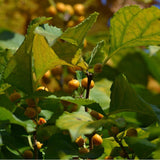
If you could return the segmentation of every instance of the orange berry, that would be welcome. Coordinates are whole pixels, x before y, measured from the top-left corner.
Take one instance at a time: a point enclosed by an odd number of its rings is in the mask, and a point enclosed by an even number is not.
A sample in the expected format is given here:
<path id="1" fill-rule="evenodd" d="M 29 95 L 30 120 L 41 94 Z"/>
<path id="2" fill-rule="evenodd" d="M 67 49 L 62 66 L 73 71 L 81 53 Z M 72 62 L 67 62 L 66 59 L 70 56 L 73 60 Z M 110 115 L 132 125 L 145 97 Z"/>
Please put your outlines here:
<path id="1" fill-rule="evenodd" d="M 74 90 L 78 88 L 80 84 L 78 80 L 74 79 L 70 80 L 68 83 L 68 87 L 72 90 Z"/>
<path id="2" fill-rule="evenodd" d="M 77 22 L 80 23 L 84 20 L 85 20 L 85 17 L 84 16 L 80 16 L 79 18 L 78 16 Z"/>
<path id="3" fill-rule="evenodd" d="M 57 14 L 57 10 L 56 10 L 55 6 L 51 5 L 52 6 L 48 7 L 46 11 L 52 15 L 56 15 Z"/>
<path id="4" fill-rule="evenodd" d="M 104 116 L 100 113 L 97 112 L 93 110 L 90 112 L 90 115 L 94 117 L 99 120 L 100 118 L 101 120 Z"/>
<path id="5" fill-rule="evenodd" d="M 65 6 L 65 4 L 61 2 L 57 2 L 56 5 L 56 9 L 60 12 L 64 13 L 66 9 Z"/>
<path id="6" fill-rule="evenodd" d="M 73 7 L 74 10 L 77 15 L 84 15 L 85 13 L 85 8 L 83 4 L 77 3 L 79 4 L 75 4 Z"/>
<path id="7" fill-rule="evenodd" d="M 52 69 L 51 68 L 51 73 L 53 76 L 62 75 L 63 71 L 63 69 L 61 65 L 59 65 L 57 66 Z"/>
<path id="8" fill-rule="evenodd" d="M 25 150 L 23 154 L 23 158 L 28 159 L 32 159 L 33 157 L 33 152 L 30 150 Z"/>
<path id="9" fill-rule="evenodd" d="M 85 148 L 80 148 L 79 151 L 80 154 L 84 154 L 89 153 L 89 149 Z"/>
<path id="10" fill-rule="evenodd" d="M 79 147 L 83 147 L 84 143 L 85 143 L 84 139 L 80 136 L 74 141 L 78 144 Z"/>
<path id="11" fill-rule="evenodd" d="M 67 23 L 67 27 L 71 27 L 75 26 L 75 22 L 72 20 L 71 20 Z"/>
<path id="12" fill-rule="evenodd" d="M 38 140 L 36 143 L 38 149 L 41 149 L 43 145 L 43 143 L 40 143 Z"/>
<path id="13" fill-rule="evenodd" d="M 41 86 L 37 88 L 36 91 L 44 90 L 48 92 L 49 91 L 48 88 L 45 87 L 45 86 Z"/>
<path id="14" fill-rule="evenodd" d="M 15 90 L 15 92 L 11 94 L 9 98 L 11 102 L 19 102 L 19 100 L 21 97 L 21 95 L 17 92 Z"/>
<path id="15" fill-rule="evenodd" d="M 88 78 L 86 77 L 87 78 L 83 78 L 81 82 L 82 87 L 87 88 L 88 84 Z M 90 89 L 94 87 L 94 82 L 95 81 L 91 80 L 90 87 Z"/>
<path id="16" fill-rule="evenodd" d="M 131 137 L 137 137 L 138 135 L 137 130 L 133 128 L 131 128 L 127 130 L 126 136 Z"/>
<path id="17" fill-rule="evenodd" d="M 109 132 L 110 135 L 112 136 L 116 136 L 119 132 L 119 128 L 115 126 L 112 126 Z"/>
<path id="18" fill-rule="evenodd" d="M 27 107 L 24 113 L 27 117 L 32 118 L 34 118 L 35 117 L 37 113 L 35 108 L 31 107 Z"/>
<path id="19" fill-rule="evenodd" d="M 100 63 L 96 63 L 98 64 L 95 64 L 94 68 L 94 72 L 97 73 L 103 72 L 102 71 L 102 67 L 104 66 Z"/>
<path id="20" fill-rule="evenodd" d="M 102 137 L 98 134 L 95 134 L 92 138 L 93 144 L 96 146 L 101 145 L 103 141 Z"/>
<path id="21" fill-rule="evenodd" d="M 43 118 L 39 118 L 38 125 L 42 125 L 46 123 L 46 120 Z"/>
<path id="22" fill-rule="evenodd" d="M 65 7 L 65 11 L 69 13 L 71 15 L 75 14 L 74 13 L 74 10 L 72 6 L 68 4 L 66 4 Z"/>

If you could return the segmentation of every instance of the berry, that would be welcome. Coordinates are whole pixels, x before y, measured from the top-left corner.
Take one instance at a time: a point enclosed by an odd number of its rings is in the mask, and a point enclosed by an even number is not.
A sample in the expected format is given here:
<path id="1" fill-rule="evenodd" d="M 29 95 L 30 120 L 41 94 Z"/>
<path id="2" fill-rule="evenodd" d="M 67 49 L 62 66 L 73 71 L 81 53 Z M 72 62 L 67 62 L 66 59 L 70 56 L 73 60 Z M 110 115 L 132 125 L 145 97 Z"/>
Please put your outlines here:
<path id="1" fill-rule="evenodd" d="M 79 18 L 78 16 L 77 22 L 80 23 L 86 18 L 84 16 L 80 16 Z"/>
<path id="2" fill-rule="evenodd" d="M 72 90 L 74 90 L 78 88 L 80 84 L 78 80 L 74 79 L 70 80 L 68 83 L 68 87 Z"/>
<path id="3" fill-rule="evenodd" d="M 26 116 L 30 118 L 34 118 L 36 116 L 37 112 L 35 108 L 31 107 L 27 107 L 24 113 Z"/>
<path id="4" fill-rule="evenodd" d="M 102 67 L 104 66 L 100 63 L 96 63 L 98 64 L 95 64 L 94 68 L 94 72 L 97 73 L 103 72 L 102 71 Z"/>
<path id="5" fill-rule="evenodd" d="M 11 102 L 18 102 L 18 101 L 21 97 L 21 95 L 17 92 L 15 92 L 11 94 L 9 98 Z"/>
<path id="6" fill-rule="evenodd" d="M 97 112 L 93 110 L 90 112 L 90 115 L 94 117 L 99 120 L 100 118 L 101 120 L 104 116 L 100 113 Z"/>
<path id="7" fill-rule="evenodd" d="M 36 143 L 38 149 L 41 149 L 43 145 L 43 143 L 40 143 L 38 140 Z"/>
<path id="8" fill-rule="evenodd" d="M 107 156 L 103 159 L 108 160 L 106 159 L 110 160 L 108 159 L 112 160 L 114 158 L 111 156 Z"/>
<path id="9" fill-rule="evenodd" d="M 87 88 L 88 84 L 88 78 L 86 77 L 87 78 L 83 78 L 81 82 L 82 87 Z M 94 87 L 94 82 L 95 81 L 91 80 L 90 87 L 90 89 Z"/>
<path id="10" fill-rule="evenodd" d="M 26 99 L 26 103 L 27 103 L 29 107 L 33 107 L 36 106 L 35 100 L 33 99 Z"/>
<path id="11" fill-rule="evenodd" d="M 30 150 L 25 150 L 23 154 L 23 158 L 28 159 L 32 159 L 33 157 L 33 152 Z"/>
<path id="12" fill-rule="evenodd" d="M 51 81 L 50 77 L 48 75 L 44 75 L 41 79 L 43 85 L 43 82 L 45 84 L 49 84 Z"/>
<path id="13" fill-rule="evenodd" d="M 84 154 L 89 153 L 89 149 L 85 148 L 80 148 L 79 151 L 80 154 Z"/>
<path id="14" fill-rule="evenodd" d="M 73 7 L 76 14 L 81 16 L 85 14 L 85 8 L 83 4 L 77 3 L 79 4 L 75 4 Z"/>
<path id="15" fill-rule="evenodd" d="M 56 15 L 57 13 L 57 12 L 56 8 L 52 5 L 49 7 L 48 7 L 46 11 L 50 14 L 52 15 Z"/>
<path id="16" fill-rule="evenodd" d="M 38 91 L 43 90 L 48 92 L 49 91 L 48 88 L 45 87 L 45 86 L 41 86 L 37 88 L 36 91 Z"/>
<path id="17" fill-rule="evenodd" d="M 119 128 L 115 126 L 112 126 L 109 132 L 110 135 L 112 136 L 116 136 L 119 132 Z"/>
<path id="18" fill-rule="evenodd" d="M 96 146 L 101 145 L 103 141 L 102 137 L 98 134 L 95 134 L 92 138 L 93 144 Z"/>
<path id="19" fill-rule="evenodd" d="M 127 130 L 126 136 L 131 137 L 137 137 L 138 135 L 137 130 L 133 128 L 131 128 Z"/>
<path id="20" fill-rule="evenodd" d="M 66 9 L 65 4 L 61 2 L 57 2 L 56 5 L 56 9 L 60 12 L 64 13 Z"/>
<path id="21" fill-rule="evenodd" d="M 38 125 L 42 125 L 46 123 L 46 120 L 43 118 L 39 118 Z"/>
<path id="22" fill-rule="evenodd" d="M 79 147 L 83 147 L 83 146 L 85 142 L 84 140 L 80 135 L 76 140 L 75 142 L 77 143 Z"/>
<path id="23" fill-rule="evenodd" d="M 82 70 L 81 67 L 77 66 L 73 66 L 75 67 L 68 67 L 68 72 L 72 74 L 76 74 L 77 69 L 78 70 Z"/>
<path id="24" fill-rule="evenodd" d="M 59 65 L 57 66 L 52 69 L 51 68 L 51 73 L 53 76 L 62 75 L 63 71 L 62 67 L 63 66 Z"/>
<path id="25" fill-rule="evenodd" d="M 71 15 L 75 14 L 74 13 L 74 10 L 72 6 L 68 4 L 66 4 L 65 7 L 65 11 L 69 13 Z"/>
<path id="26" fill-rule="evenodd" d="M 75 22 L 72 20 L 71 20 L 67 23 L 67 27 L 71 27 L 75 26 Z"/>

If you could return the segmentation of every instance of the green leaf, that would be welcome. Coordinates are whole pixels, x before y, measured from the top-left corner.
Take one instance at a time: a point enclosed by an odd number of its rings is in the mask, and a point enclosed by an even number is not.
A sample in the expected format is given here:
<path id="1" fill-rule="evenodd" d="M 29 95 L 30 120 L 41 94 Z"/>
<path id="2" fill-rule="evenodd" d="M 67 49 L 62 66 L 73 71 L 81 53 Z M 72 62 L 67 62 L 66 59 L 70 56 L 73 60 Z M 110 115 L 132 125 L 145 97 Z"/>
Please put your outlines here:
<path id="1" fill-rule="evenodd" d="M 145 159 L 150 158 L 150 157 L 152 153 L 156 148 L 156 145 L 150 142 L 146 139 L 135 138 L 133 137 L 134 138 L 128 137 L 130 138 L 125 138 L 126 141 L 130 148 L 132 148 L 135 154 L 141 159 Z"/>
<path id="2" fill-rule="evenodd" d="M 94 65 L 97 63 L 102 63 L 105 57 L 104 52 L 103 53 L 102 49 L 104 45 L 104 41 L 99 41 L 101 42 L 98 42 L 96 46 L 93 50 L 91 54 L 90 60 L 89 61 L 89 65 L 93 66 Z"/>
<path id="3" fill-rule="evenodd" d="M 0 48 L 5 49 L 10 49 L 14 51 L 16 51 L 19 47 L 23 41 L 24 40 L 24 36 L 20 34 L 16 33 L 14 33 L 10 31 L 4 29 L 0 29 Z"/>
<path id="4" fill-rule="evenodd" d="M 115 80 L 111 88 L 111 97 L 110 110 L 109 108 L 110 114 L 127 111 L 128 112 L 137 112 L 143 114 L 141 115 L 146 115 L 152 117 L 153 120 L 157 120 L 157 116 L 156 115 L 149 104 L 146 103 L 142 98 L 138 96 L 134 90 L 129 84 L 127 80 L 124 76 L 120 75 L 115 79 Z"/>
<path id="5" fill-rule="evenodd" d="M 50 48 L 45 39 L 43 36 L 36 34 L 34 38 L 32 52 L 33 50 L 34 64 L 35 70 L 37 81 L 43 76 L 46 71 L 50 69 L 55 67 L 57 65 L 66 65 L 68 64 L 64 61 L 60 59 L 59 58 L 52 49 L 53 48 Z"/>
<path id="6" fill-rule="evenodd" d="M 87 33 L 92 26 L 95 22 L 97 18 L 98 14 L 97 12 L 96 12 L 92 14 L 81 23 L 78 25 L 74 27 L 70 28 L 69 28 L 62 34 L 61 39 L 62 39 L 70 43 L 75 45 L 76 46 L 80 46 L 82 43 Z"/>
<path id="7" fill-rule="evenodd" d="M 42 18 L 38 18 L 32 21 L 28 29 L 28 34 L 27 34 L 25 39 L 22 44 L 11 59 L 8 64 L 4 72 L 4 78 L 7 83 L 11 84 L 21 90 L 25 92 L 30 94 L 33 92 L 34 86 L 35 85 L 33 81 L 32 74 L 32 46 L 34 37 L 34 33 L 33 32 L 37 26 L 43 23 L 47 20 L 49 19 L 43 17 Z"/>
<path id="8" fill-rule="evenodd" d="M 94 132 L 94 131 L 100 127 L 105 123 L 107 123 L 107 120 L 103 120 L 93 121 L 93 120 L 89 113 L 83 112 L 76 112 L 70 113 L 66 112 L 61 116 L 60 116 L 58 120 L 56 122 L 57 127 L 64 130 L 69 130 L 70 133 L 73 141 L 78 137 L 81 135 L 86 134 L 90 134 Z"/>
<path id="9" fill-rule="evenodd" d="M 31 132 L 35 130 L 35 125 L 33 121 L 31 120 L 26 121 L 22 121 L 19 119 L 13 114 L 8 110 L 3 107 L 0 107 L 0 121 L 9 121 L 9 123 L 16 124 L 23 126 L 28 132 Z"/>
<path id="10" fill-rule="evenodd" d="M 34 33 L 41 35 L 45 37 L 49 45 L 52 46 L 56 39 L 61 36 L 62 32 L 61 29 L 60 29 L 56 27 L 50 26 L 47 24 L 43 24 L 45 25 L 39 26 L 35 29 Z"/>
<path id="11" fill-rule="evenodd" d="M 138 6 L 129 6 L 121 9 L 115 14 L 111 21 L 110 36 L 110 40 L 111 44 L 109 56 L 110 57 L 114 54 L 118 52 L 120 49 L 128 47 L 141 46 L 156 45 L 160 43 L 160 30 L 159 32 L 160 24 L 160 20 L 159 22 L 160 15 L 160 11 L 157 7 L 153 7 L 144 9 L 140 9 L 140 7 Z"/>

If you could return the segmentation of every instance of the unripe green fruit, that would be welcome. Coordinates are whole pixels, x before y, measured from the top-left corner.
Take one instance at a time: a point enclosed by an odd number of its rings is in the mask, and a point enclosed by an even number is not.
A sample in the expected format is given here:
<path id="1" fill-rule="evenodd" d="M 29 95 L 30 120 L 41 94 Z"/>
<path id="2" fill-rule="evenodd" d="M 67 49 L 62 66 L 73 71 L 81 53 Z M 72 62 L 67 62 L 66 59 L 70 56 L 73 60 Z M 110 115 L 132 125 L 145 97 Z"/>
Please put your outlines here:
<path id="1" fill-rule="evenodd" d="M 136 129 L 132 128 L 131 128 L 127 130 L 126 136 L 131 137 L 137 137 L 138 134 Z"/>

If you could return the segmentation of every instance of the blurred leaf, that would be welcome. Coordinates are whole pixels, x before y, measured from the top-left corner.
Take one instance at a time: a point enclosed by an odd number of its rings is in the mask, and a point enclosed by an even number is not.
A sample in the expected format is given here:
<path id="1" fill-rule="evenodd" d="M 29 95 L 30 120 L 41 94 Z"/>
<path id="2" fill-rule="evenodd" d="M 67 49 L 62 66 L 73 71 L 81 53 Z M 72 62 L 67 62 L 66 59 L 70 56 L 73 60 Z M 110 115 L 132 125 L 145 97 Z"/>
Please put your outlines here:
<path id="1" fill-rule="evenodd" d="M 150 158 L 150 157 L 152 153 L 156 148 L 156 145 L 150 142 L 146 139 L 135 138 L 133 137 L 134 138 L 128 137 L 130 138 L 125 138 L 126 142 L 129 146 L 129 147 L 133 149 L 134 153 L 141 159 L 145 159 Z"/>
<path id="2" fill-rule="evenodd" d="M 24 36 L 20 34 L 16 33 L 14 33 L 10 31 L 4 29 L 0 29 L 0 48 L 5 49 L 10 49 L 14 51 L 16 51 L 22 43 L 24 40 Z"/>
<path id="3" fill-rule="evenodd" d="M 69 130 L 70 133 L 73 141 L 78 137 L 81 135 L 86 134 L 90 134 L 94 132 L 94 131 L 100 127 L 105 123 L 107 123 L 107 120 L 103 120 L 93 121 L 93 120 L 90 114 L 85 112 L 72 112 L 74 113 L 63 112 L 65 113 L 61 116 L 59 118 L 56 122 L 57 127 L 64 130 Z"/>
<path id="4" fill-rule="evenodd" d="M 64 32 L 60 38 L 76 46 L 80 46 L 82 43 L 87 33 L 92 26 L 96 21 L 98 14 L 97 12 L 96 12 L 92 14 L 81 23 L 78 25 L 74 27 L 70 28 L 69 28 Z"/>
<path id="5" fill-rule="evenodd" d="M 30 94 L 33 92 L 34 84 L 32 76 L 32 47 L 34 36 L 34 31 L 37 26 L 43 23 L 47 20 L 49 19 L 43 17 L 42 18 L 38 18 L 32 21 L 28 29 L 28 34 L 27 34 L 25 39 L 19 48 L 9 62 L 4 72 L 4 78 L 7 83 L 11 84 L 21 90 L 29 94 Z"/>
<path id="6" fill-rule="evenodd" d="M 35 125 L 33 121 L 31 120 L 26 121 L 22 121 L 19 119 L 8 110 L 2 107 L 0 107 L 0 121 L 5 121 L 3 122 L 8 121 L 10 123 L 11 123 L 23 126 L 28 132 L 31 132 L 35 130 Z"/>
<path id="7" fill-rule="evenodd" d="M 45 37 L 50 47 L 51 46 L 52 46 L 56 39 L 61 36 L 62 32 L 61 29 L 57 28 L 58 27 L 49 26 L 48 24 L 44 24 L 44 25 L 39 26 L 36 28 L 34 33 L 41 35 Z"/>
<path id="8" fill-rule="evenodd" d="M 160 24 L 159 17 L 160 19 L 160 11 L 158 8 L 154 7 L 144 9 L 140 9 L 140 7 L 138 6 L 129 6 L 127 7 L 121 8 L 114 16 L 111 20 L 110 37 L 111 46 L 110 51 L 110 58 L 113 54 L 117 53 L 120 49 L 128 47 L 140 46 L 155 45 L 160 43 L 160 36 L 159 32 Z"/>
<path id="9" fill-rule="evenodd" d="M 153 120 L 157 120 L 156 114 L 155 114 L 150 105 L 145 102 L 142 98 L 138 96 L 134 90 L 129 84 L 125 77 L 121 75 L 117 77 L 112 86 L 111 91 L 111 97 L 110 110 L 110 114 L 127 111 L 130 112 L 137 112 L 142 114 L 145 115 L 152 117 Z"/>
<path id="10" fill-rule="evenodd" d="M 93 66 L 97 63 L 102 63 L 105 57 L 104 52 L 102 50 L 104 45 L 104 41 L 99 41 L 101 42 L 98 42 L 96 46 L 93 50 L 91 54 L 90 60 L 89 61 L 89 65 Z"/>
<path id="11" fill-rule="evenodd" d="M 69 135 L 65 135 L 58 133 L 60 134 L 55 134 L 49 139 L 48 143 L 48 147 L 46 151 L 46 158 L 49 159 L 64 159 L 62 158 L 66 155 L 70 156 L 68 155 L 77 155 L 78 153 L 78 145 L 76 143 L 72 143 L 70 138 Z"/>

